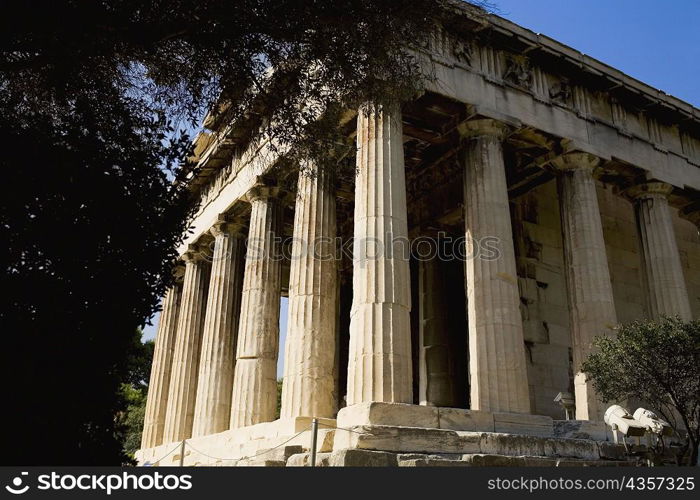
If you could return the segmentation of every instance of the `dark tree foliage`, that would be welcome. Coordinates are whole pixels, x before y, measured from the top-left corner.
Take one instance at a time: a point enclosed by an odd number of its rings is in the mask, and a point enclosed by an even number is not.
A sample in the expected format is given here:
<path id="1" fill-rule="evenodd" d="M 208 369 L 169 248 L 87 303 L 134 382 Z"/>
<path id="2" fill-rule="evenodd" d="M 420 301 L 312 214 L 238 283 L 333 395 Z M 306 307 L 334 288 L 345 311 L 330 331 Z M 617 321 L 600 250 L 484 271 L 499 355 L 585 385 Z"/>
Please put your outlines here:
<path id="1" fill-rule="evenodd" d="M 276 418 L 279 418 L 281 413 L 281 403 L 282 395 L 283 383 L 283 379 L 278 379 L 277 382 L 276 399 L 277 403 L 276 408 L 276 415 L 275 413 Z"/>
<path id="2" fill-rule="evenodd" d="M 4 145 L 0 165 L 4 177 L 0 216 L 1 261 L 0 288 L 6 293 L 0 317 L 3 336 L 2 366 L 12 410 L 8 414 L 2 440 L 14 450 L 4 458 L 18 464 L 97 464 L 120 463 L 121 448 L 114 432 L 115 412 L 120 409 L 118 387 L 128 374 L 127 355 L 133 347 L 133 331 L 153 314 L 165 284 L 165 263 L 175 258 L 174 247 L 185 227 L 187 204 L 180 188 L 172 187 L 160 164 L 178 149 L 162 145 L 164 123 L 145 114 L 121 94 L 120 88 L 96 74 L 84 74 L 69 83 L 68 96 L 44 79 L 52 76 L 23 74 L 9 78 L 3 73 L 0 96 L 0 134 Z"/>
<path id="3" fill-rule="evenodd" d="M 151 366 L 155 342 L 151 340 L 142 343 L 142 333 L 140 329 L 135 332 L 132 338 L 133 347 L 127 359 L 128 370 L 126 379 L 121 388 L 121 395 L 125 409 L 117 414 L 116 425 L 117 433 L 121 442 L 123 451 L 127 457 L 133 458 L 134 454 L 140 447 Z"/>
<path id="4" fill-rule="evenodd" d="M 13 451 L 2 460 L 22 464 L 116 464 L 123 459 L 114 416 L 125 408 L 119 387 L 129 377 L 128 354 L 133 351 L 133 333 L 157 308 L 158 300 L 171 280 L 169 268 L 191 212 L 183 176 L 190 168 L 177 168 L 180 159 L 187 157 L 191 138 L 179 131 L 192 128 L 209 108 L 226 119 L 248 120 L 251 127 L 264 127 L 281 145 L 294 143 L 295 151 L 321 158 L 335 142 L 334 127 L 315 121 L 322 113 L 332 125 L 341 106 L 353 106 L 365 100 L 404 97 L 415 91 L 420 72 L 412 55 L 403 48 L 407 39 L 416 46 L 423 45 L 443 5 L 462 3 L 454 0 L 252 0 L 248 1 L 212 0 L 57 0 L 13 3 L 11 14 L 0 19 L 0 129 L 3 197 L 0 203 L 0 236 L 3 267 L 0 286 L 6 295 L 0 314 L 3 338 L 2 364 L 9 409 L 2 444 Z"/>
<path id="5" fill-rule="evenodd" d="M 153 340 L 142 341 L 142 330 L 138 328 L 132 339 L 132 347 L 127 358 L 127 378 L 123 381 L 136 390 L 147 393 L 155 344 Z"/>
<path id="6" fill-rule="evenodd" d="M 124 393 L 127 404 L 125 412 L 121 415 L 120 422 L 123 437 L 122 440 L 124 454 L 128 457 L 124 465 L 131 465 L 136 463 L 134 456 L 137 450 L 140 449 L 146 404 L 146 393 L 139 391 L 135 391 L 128 386 L 125 386 Z"/>
<path id="7" fill-rule="evenodd" d="M 639 321 L 620 326 L 616 337 L 599 337 L 594 341 L 598 351 L 589 355 L 582 368 L 592 379 L 596 390 L 605 401 L 623 401 L 631 398 L 643 401 L 652 406 L 650 409 L 671 423 L 688 445 L 687 464 L 697 464 L 700 439 L 700 321 L 684 322 L 678 318 L 663 318 L 658 321 Z"/>

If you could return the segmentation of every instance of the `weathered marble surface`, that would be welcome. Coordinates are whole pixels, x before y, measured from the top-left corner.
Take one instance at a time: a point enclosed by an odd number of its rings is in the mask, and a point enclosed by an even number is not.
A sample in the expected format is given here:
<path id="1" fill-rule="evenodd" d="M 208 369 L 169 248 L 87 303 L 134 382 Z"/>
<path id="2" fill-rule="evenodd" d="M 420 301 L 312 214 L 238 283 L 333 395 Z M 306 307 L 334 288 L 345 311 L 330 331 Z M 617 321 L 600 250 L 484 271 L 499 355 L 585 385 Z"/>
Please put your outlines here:
<path id="1" fill-rule="evenodd" d="M 564 155 L 554 160 L 554 165 L 562 171 L 559 178 L 562 226 L 569 305 L 573 358 L 574 385 L 576 404 L 576 418 L 582 420 L 601 420 L 605 409 L 595 392 L 592 384 L 581 370 L 582 363 L 593 349 L 593 341 L 597 336 L 612 335 L 617 322 L 612 286 L 593 171 L 600 160 L 586 153 L 575 152 Z"/>
<path id="2" fill-rule="evenodd" d="M 279 342 L 279 325 L 281 278 L 281 261 L 279 257 L 281 213 L 282 208 L 276 196 L 277 189 L 258 185 L 247 195 L 251 205 L 251 213 L 244 276 L 236 354 L 236 362 L 230 420 L 230 428 L 244 427 L 274 420 L 275 416 L 277 393 L 276 370 Z"/>
<path id="3" fill-rule="evenodd" d="M 193 423 L 200 352 L 210 268 L 201 247 L 193 247 L 185 256 L 185 270 L 172 366 L 172 372 L 169 387 L 163 442 L 168 443 L 176 442 L 191 436 Z"/>
<path id="4" fill-rule="evenodd" d="M 238 323 L 240 311 L 245 245 L 242 223 L 238 222 L 233 223 L 223 217 L 212 229 L 212 234 L 215 238 L 211 273 L 199 367 L 198 382 L 192 436 L 199 436 L 220 432 L 229 428 Z"/>
<path id="5" fill-rule="evenodd" d="M 284 381 L 281 399 L 281 417 L 312 416 L 330 418 L 334 417 L 337 405 L 335 372 L 337 296 L 338 278 L 335 246 L 336 228 L 336 205 L 332 173 L 321 171 L 313 165 L 309 165 L 299 175 L 295 213 L 291 260 L 287 331 L 285 348 Z"/>
<path id="6" fill-rule="evenodd" d="M 357 153 L 357 170 L 355 192 L 353 265 L 353 299 L 351 315 L 347 397 L 348 405 L 366 401 L 412 402 L 412 361 L 410 327 L 410 311 L 411 307 L 409 261 L 404 247 L 395 243 L 408 238 L 404 160 L 400 109 L 397 104 L 375 105 L 370 104 L 361 109 L 358 116 Z"/>
<path id="7" fill-rule="evenodd" d="M 654 318 L 665 316 L 679 316 L 686 321 L 692 319 L 692 315 L 679 251 L 668 201 L 673 186 L 663 183 L 645 183 L 631 190 L 629 195 L 634 199 L 643 269 L 643 279 L 646 289 L 649 315 Z"/>
<path id="8" fill-rule="evenodd" d="M 493 120 L 477 120 L 463 124 L 460 131 L 462 135 L 464 175 L 464 216 L 468 258 L 465 263 L 468 317 L 471 408 L 478 410 L 530 413 L 530 405 L 519 294 L 502 145 L 508 130 L 506 126 Z M 487 237 L 499 253 L 489 258 L 479 252 Z"/>
<path id="9" fill-rule="evenodd" d="M 144 417 L 144 421 L 141 448 L 150 448 L 162 444 L 168 401 L 168 397 L 171 375 L 172 362 L 176 336 L 182 286 L 178 284 L 168 290 L 163 300 L 161 313 L 156 338 L 150 377 L 147 402 Z"/>

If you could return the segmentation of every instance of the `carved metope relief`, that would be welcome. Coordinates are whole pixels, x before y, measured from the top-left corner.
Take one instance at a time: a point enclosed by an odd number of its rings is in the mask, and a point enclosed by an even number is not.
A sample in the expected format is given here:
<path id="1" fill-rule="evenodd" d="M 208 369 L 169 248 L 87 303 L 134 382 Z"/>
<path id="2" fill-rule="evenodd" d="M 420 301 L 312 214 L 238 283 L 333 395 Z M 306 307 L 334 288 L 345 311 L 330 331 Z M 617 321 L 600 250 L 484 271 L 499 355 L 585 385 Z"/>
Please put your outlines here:
<path id="1" fill-rule="evenodd" d="M 471 43 L 463 40 L 455 39 L 452 45 L 452 54 L 455 59 L 459 62 L 471 66 L 472 64 L 472 47 Z"/>
<path id="2" fill-rule="evenodd" d="M 528 58 L 520 55 L 509 55 L 506 60 L 506 69 L 503 75 L 503 79 L 515 85 L 529 90 L 532 83 L 533 77 L 532 69 Z"/>
<path id="3" fill-rule="evenodd" d="M 568 79 L 562 78 L 561 80 L 553 84 L 549 89 L 549 96 L 551 100 L 555 103 L 565 106 L 569 106 L 572 94 L 571 85 Z"/>

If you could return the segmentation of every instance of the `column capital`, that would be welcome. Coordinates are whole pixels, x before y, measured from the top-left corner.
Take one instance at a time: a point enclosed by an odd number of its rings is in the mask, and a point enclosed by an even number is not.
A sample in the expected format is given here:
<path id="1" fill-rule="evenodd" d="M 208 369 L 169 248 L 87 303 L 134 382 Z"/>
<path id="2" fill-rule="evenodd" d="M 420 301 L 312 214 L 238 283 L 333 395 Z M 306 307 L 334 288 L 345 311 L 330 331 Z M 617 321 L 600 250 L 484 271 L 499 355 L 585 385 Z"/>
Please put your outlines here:
<path id="1" fill-rule="evenodd" d="M 359 106 L 359 113 L 365 113 L 380 112 L 385 111 L 390 113 L 395 113 L 400 112 L 401 106 L 401 102 L 396 99 L 387 99 L 383 101 L 367 101 L 363 103 Z"/>
<path id="2" fill-rule="evenodd" d="M 336 171 L 334 168 L 330 168 L 326 165 L 319 165 L 317 162 L 310 158 L 303 158 L 298 164 L 299 176 L 305 176 L 313 179 L 320 178 L 327 178 L 330 182 L 335 182 L 336 178 Z M 328 153 L 330 158 L 335 152 L 331 151 Z"/>
<path id="3" fill-rule="evenodd" d="M 235 237 L 244 237 L 245 233 L 245 224 L 239 217 L 233 217 L 224 214 L 220 214 L 217 219 L 217 220 L 212 226 L 209 231 L 211 235 L 215 237 L 223 235 L 229 235 Z"/>
<path id="4" fill-rule="evenodd" d="M 624 194 L 631 200 L 640 200 L 657 197 L 668 198 L 673 189 L 672 185 L 662 182 L 653 181 L 637 184 L 626 189 Z"/>
<path id="5" fill-rule="evenodd" d="M 601 162 L 600 158 L 590 153 L 576 151 L 563 154 L 551 160 L 549 163 L 557 169 L 562 171 L 573 170 L 589 170 L 592 172 Z"/>
<path id="6" fill-rule="evenodd" d="M 172 270 L 172 274 L 175 279 L 175 283 L 181 283 L 185 273 L 185 268 L 183 260 L 177 260 L 174 264 Z"/>
<path id="7" fill-rule="evenodd" d="M 506 123 L 493 119 L 485 118 L 480 119 L 464 121 L 457 126 L 457 130 L 460 135 L 461 139 L 473 139 L 479 137 L 492 137 L 500 141 L 504 140 L 512 130 Z"/>
<path id="8" fill-rule="evenodd" d="M 181 257 L 182 261 L 186 263 L 193 262 L 198 262 L 206 260 L 205 249 L 204 245 L 198 244 L 189 244 L 186 252 Z"/>
<path id="9" fill-rule="evenodd" d="M 277 197 L 281 194 L 279 187 L 274 180 L 266 177 L 258 177 L 255 184 L 245 195 L 244 199 L 250 203 L 258 200 Z"/>

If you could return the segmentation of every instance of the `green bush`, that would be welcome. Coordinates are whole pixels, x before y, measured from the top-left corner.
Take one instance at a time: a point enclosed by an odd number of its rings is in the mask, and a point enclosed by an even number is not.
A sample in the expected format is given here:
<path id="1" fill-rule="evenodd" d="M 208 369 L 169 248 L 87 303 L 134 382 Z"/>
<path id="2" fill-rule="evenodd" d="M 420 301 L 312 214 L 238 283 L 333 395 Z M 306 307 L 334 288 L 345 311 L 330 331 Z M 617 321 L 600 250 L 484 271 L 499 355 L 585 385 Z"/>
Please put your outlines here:
<path id="1" fill-rule="evenodd" d="M 594 342 L 595 350 L 584 363 L 583 370 L 592 379 L 595 389 L 602 399 L 607 402 L 636 398 L 646 402 L 656 412 L 674 426 L 681 438 L 685 439 L 687 448 L 685 459 L 688 464 L 697 464 L 700 435 L 700 321 L 685 322 L 678 318 L 663 317 L 657 321 L 638 321 L 620 326 L 616 337 L 597 337 Z"/>

